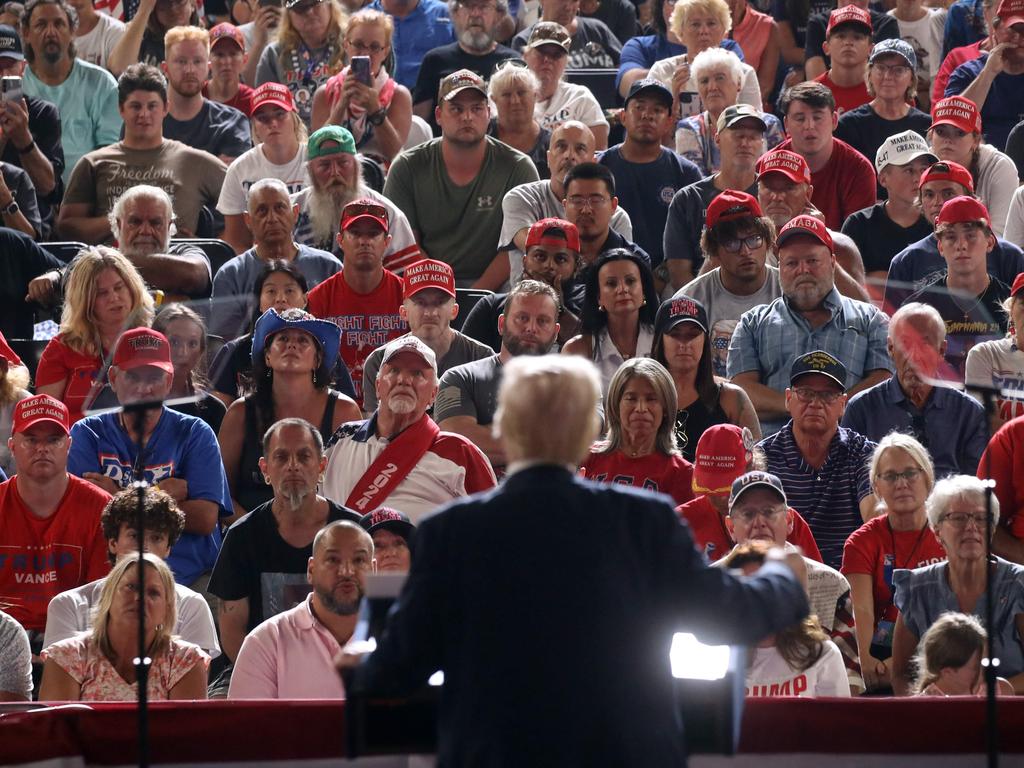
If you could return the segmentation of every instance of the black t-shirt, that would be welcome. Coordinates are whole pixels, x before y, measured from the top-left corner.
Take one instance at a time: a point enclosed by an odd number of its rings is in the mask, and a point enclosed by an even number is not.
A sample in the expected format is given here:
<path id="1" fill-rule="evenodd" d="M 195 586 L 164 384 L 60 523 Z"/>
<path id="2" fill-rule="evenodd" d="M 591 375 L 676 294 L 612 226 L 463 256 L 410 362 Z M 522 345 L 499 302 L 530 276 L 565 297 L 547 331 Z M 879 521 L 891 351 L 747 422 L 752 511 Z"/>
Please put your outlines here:
<path id="1" fill-rule="evenodd" d="M 29 281 L 48 271 L 60 269 L 65 265 L 25 234 L 5 227 L 0 227 L 0 253 L 4 254 L 0 262 L 0 330 L 7 339 L 31 339 L 33 335 L 33 315 L 29 305 L 25 301 Z"/>
<path id="2" fill-rule="evenodd" d="M 714 184 L 717 173 L 687 186 L 677 192 L 670 204 L 664 230 L 664 259 L 686 259 L 692 261 L 693 274 L 697 275 L 705 258 L 700 246 L 700 240 L 706 217 L 706 210 L 711 201 L 722 192 Z M 757 197 L 757 182 L 744 191 Z"/>
<path id="3" fill-rule="evenodd" d="M 280 535 L 270 501 L 256 508 L 238 520 L 228 529 L 210 579 L 209 591 L 224 600 L 249 599 L 248 632 L 267 619 L 297 605 L 309 594 L 311 588 L 306 579 L 308 559 L 312 556 L 312 541 L 308 546 L 300 548 L 292 547 Z M 347 520 L 359 523 L 360 515 L 329 500 L 328 522 Z"/>
<path id="4" fill-rule="evenodd" d="M 25 99 L 28 109 L 28 124 L 29 130 L 40 152 L 52 163 L 55 183 L 54 189 L 47 195 L 39 195 L 36 190 L 36 197 L 40 220 L 40 239 L 48 239 L 52 228 L 55 207 L 63 197 L 63 185 L 62 176 L 65 166 L 65 161 L 61 138 L 61 122 L 58 108 L 51 102 L 25 95 Z M 11 142 L 7 142 L 0 157 L 1 161 L 23 169 L 23 157 Z"/>
<path id="5" fill-rule="evenodd" d="M 571 69 L 617 68 L 620 61 L 622 45 L 606 24 L 598 19 L 579 16 L 577 20 L 577 31 L 572 37 L 569 59 L 567 67 Z M 525 48 L 533 29 L 532 25 L 516 35 L 512 41 L 512 47 L 520 52 Z"/>
<path id="6" fill-rule="evenodd" d="M 549 148 L 551 135 L 551 131 L 545 128 L 541 128 L 537 141 L 531 150 L 526 153 L 534 163 L 540 180 L 545 180 L 550 179 L 550 170 L 547 163 L 547 152 Z M 499 140 L 497 118 L 492 118 L 488 125 L 487 134 Z"/>
<path id="7" fill-rule="evenodd" d="M 204 393 L 194 402 L 171 406 L 172 410 L 191 416 L 197 417 L 209 425 L 215 434 L 219 433 L 220 427 L 223 419 L 226 414 L 226 407 L 222 401 L 210 394 Z"/>
<path id="8" fill-rule="evenodd" d="M 195 117 L 187 121 L 178 121 L 168 114 L 163 121 L 163 130 L 164 138 L 177 140 L 191 147 L 205 151 L 215 156 L 224 156 L 236 158 L 252 147 L 250 120 L 240 111 L 220 102 L 204 99 L 203 107 Z"/>
<path id="9" fill-rule="evenodd" d="M 842 114 L 840 118 L 834 135 L 854 148 L 874 164 L 877 150 L 887 138 L 911 129 L 925 138 L 932 120 L 929 115 L 915 108 L 911 107 L 907 115 L 899 120 L 888 120 L 879 116 L 868 103 Z"/>
<path id="10" fill-rule="evenodd" d="M 1024 120 L 1015 126 L 1009 133 L 1004 153 L 1010 157 L 1016 165 L 1018 172 L 1018 178 L 1024 178 Z"/>
<path id="11" fill-rule="evenodd" d="M 826 39 L 826 32 L 829 15 L 829 11 L 811 17 L 808 21 L 805 44 L 805 60 L 815 57 L 824 57 L 826 69 L 830 67 L 830 59 L 823 51 L 823 44 Z M 869 8 L 873 32 L 871 42 L 876 43 L 885 39 L 900 39 L 899 27 L 896 18 L 885 13 Z"/>
<path id="12" fill-rule="evenodd" d="M 19 167 L 5 163 L 0 163 L 0 167 L 5 183 L 19 207 L 21 212 L 40 238 L 43 236 L 40 212 L 34 185 L 26 171 Z"/>
<path id="13" fill-rule="evenodd" d="M 626 0 L 601 0 L 596 11 L 591 14 L 579 13 L 581 17 L 597 19 L 605 23 L 621 44 L 638 34 L 639 29 L 636 6 Z"/>
<path id="14" fill-rule="evenodd" d="M 844 223 L 841 231 L 853 239 L 861 253 L 866 272 L 880 271 L 887 272 L 894 256 L 910 245 L 929 235 L 933 231 L 923 214 L 910 228 L 904 228 L 889 218 L 885 211 L 885 203 L 881 202 L 851 214 Z"/>

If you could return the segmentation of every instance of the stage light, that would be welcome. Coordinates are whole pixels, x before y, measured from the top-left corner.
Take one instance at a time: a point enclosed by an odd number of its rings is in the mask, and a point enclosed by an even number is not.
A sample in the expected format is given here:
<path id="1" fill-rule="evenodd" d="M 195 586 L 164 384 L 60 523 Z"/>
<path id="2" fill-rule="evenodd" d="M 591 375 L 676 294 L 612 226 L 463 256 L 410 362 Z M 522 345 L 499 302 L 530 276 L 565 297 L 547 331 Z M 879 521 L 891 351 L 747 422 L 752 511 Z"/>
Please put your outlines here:
<path id="1" fill-rule="evenodd" d="M 723 679 L 729 671 L 730 646 L 711 646 L 700 643 L 692 633 L 675 633 L 669 653 L 673 677 L 678 679 L 719 680 Z"/>

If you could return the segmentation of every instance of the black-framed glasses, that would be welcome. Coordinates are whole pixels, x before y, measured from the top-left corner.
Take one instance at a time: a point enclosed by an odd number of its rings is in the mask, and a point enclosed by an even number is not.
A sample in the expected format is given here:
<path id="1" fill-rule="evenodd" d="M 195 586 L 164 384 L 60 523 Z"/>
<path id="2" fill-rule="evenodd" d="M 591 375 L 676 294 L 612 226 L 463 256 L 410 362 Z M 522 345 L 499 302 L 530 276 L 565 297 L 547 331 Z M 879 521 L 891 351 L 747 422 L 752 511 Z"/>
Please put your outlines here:
<path id="1" fill-rule="evenodd" d="M 815 401 L 819 401 L 825 405 L 833 405 L 844 393 L 830 390 L 821 390 L 805 387 L 799 387 L 792 389 L 799 401 L 804 404 L 809 404 Z"/>
<path id="2" fill-rule="evenodd" d="M 721 241 L 721 247 L 729 253 L 739 253 L 742 247 L 746 246 L 748 250 L 753 251 L 763 246 L 765 241 L 762 235 L 758 234 L 742 238 L 734 238 L 727 240 Z"/>

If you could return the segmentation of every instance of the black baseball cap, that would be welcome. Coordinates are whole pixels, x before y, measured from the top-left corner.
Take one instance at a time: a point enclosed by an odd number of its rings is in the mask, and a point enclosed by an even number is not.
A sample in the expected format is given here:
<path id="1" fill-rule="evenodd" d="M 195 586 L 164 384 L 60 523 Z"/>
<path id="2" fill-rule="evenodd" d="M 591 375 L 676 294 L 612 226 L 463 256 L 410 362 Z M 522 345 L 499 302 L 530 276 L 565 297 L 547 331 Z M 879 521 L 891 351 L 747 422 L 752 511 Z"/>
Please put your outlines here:
<path id="1" fill-rule="evenodd" d="M 20 38 L 16 30 L 12 27 L 8 25 L 0 25 L 0 58 L 8 58 L 20 61 L 25 59 Z"/>
<path id="2" fill-rule="evenodd" d="M 659 307 L 655 320 L 655 335 L 666 334 L 682 322 L 690 322 L 695 324 L 706 334 L 708 330 L 708 319 L 706 310 L 702 303 L 689 296 L 678 296 L 665 301 Z"/>
<path id="3" fill-rule="evenodd" d="M 661 81 L 650 77 L 646 77 L 632 83 L 629 89 L 624 105 L 627 106 L 632 99 L 640 95 L 645 93 L 659 97 L 661 101 L 671 108 L 673 101 L 673 95 L 669 88 L 664 85 Z"/>
<path id="4" fill-rule="evenodd" d="M 401 537 L 408 543 L 414 535 L 415 527 L 408 516 L 397 510 L 386 506 L 364 515 L 358 523 L 371 535 L 378 530 L 387 530 Z"/>
<path id="5" fill-rule="evenodd" d="M 790 384 L 794 385 L 800 377 L 810 374 L 817 374 L 822 375 L 836 382 L 842 390 L 846 390 L 847 369 L 844 364 L 828 352 L 821 350 L 815 350 L 797 357 L 791 367 Z"/>

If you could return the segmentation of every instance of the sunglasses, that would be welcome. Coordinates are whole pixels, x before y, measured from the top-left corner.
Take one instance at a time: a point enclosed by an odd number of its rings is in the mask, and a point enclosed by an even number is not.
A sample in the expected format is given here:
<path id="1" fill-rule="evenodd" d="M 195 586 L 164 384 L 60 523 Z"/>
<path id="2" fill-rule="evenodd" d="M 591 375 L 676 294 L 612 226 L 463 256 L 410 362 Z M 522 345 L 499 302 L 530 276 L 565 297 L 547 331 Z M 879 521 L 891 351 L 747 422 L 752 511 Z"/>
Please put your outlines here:
<path id="1" fill-rule="evenodd" d="M 377 218 L 381 218 L 386 222 L 390 221 L 387 209 L 379 204 L 361 203 L 353 203 L 348 205 L 344 209 L 344 218 L 349 219 L 364 215 L 368 215 Z"/>

